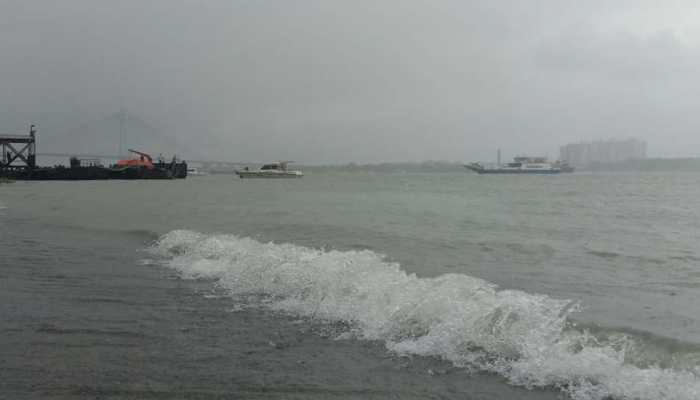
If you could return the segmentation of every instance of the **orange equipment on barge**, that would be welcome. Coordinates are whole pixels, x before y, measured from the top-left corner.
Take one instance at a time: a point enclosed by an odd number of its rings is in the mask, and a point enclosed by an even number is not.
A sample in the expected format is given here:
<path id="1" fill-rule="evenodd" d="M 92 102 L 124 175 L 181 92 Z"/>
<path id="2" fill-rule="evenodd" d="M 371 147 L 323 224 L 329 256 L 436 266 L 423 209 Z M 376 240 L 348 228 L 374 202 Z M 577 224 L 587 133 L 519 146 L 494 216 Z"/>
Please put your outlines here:
<path id="1" fill-rule="evenodd" d="M 138 158 L 125 159 L 119 160 L 116 164 L 117 167 L 144 167 L 148 169 L 154 169 L 153 161 L 151 156 L 149 154 L 138 151 L 132 149 L 128 149 L 129 152 L 139 155 Z"/>

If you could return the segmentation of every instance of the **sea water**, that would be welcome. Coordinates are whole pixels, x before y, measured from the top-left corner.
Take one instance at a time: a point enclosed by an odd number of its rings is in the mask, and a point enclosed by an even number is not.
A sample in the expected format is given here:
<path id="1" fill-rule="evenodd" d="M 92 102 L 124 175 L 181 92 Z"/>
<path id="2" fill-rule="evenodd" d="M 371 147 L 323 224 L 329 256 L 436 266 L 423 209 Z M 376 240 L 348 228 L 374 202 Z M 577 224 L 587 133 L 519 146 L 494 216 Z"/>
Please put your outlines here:
<path id="1" fill-rule="evenodd" d="M 58 398 L 205 398 L 230 395 L 241 398 L 449 398 L 700 399 L 700 209 L 700 173 L 572 174 L 553 176 L 481 176 L 464 173 L 376 173 L 317 169 L 294 181 L 239 180 L 225 174 L 170 181 L 20 182 L 0 187 L 0 343 L 2 353 L 0 391 L 11 397 Z"/>

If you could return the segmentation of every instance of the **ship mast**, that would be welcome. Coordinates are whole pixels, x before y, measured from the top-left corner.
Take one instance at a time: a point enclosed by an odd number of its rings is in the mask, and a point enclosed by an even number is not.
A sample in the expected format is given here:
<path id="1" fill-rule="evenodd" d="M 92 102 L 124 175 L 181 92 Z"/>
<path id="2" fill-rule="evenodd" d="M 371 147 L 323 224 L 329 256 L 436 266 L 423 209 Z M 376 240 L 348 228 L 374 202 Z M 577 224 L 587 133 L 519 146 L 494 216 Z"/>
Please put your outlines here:
<path id="1" fill-rule="evenodd" d="M 125 123 L 126 117 L 126 111 L 122 107 L 118 115 L 119 125 L 119 156 L 120 158 L 124 158 L 123 148 L 124 144 Z"/>

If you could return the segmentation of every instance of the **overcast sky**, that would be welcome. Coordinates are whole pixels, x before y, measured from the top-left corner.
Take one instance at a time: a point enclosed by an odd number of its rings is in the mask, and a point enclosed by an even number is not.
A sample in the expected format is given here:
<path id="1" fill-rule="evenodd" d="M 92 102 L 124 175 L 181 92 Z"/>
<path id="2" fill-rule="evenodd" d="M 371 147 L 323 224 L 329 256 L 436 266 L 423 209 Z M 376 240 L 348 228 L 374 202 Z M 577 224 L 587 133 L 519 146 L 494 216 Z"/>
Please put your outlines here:
<path id="1" fill-rule="evenodd" d="M 490 160 L 500 146 L 506 158 L 518 153 L 544 154 L 556 159 L 560 144 L 599 139 L 635 137 L 648 141 L 650 156 L 700 156 L 700 3 L 696 1 L 604 1 L 600 0 L 482 1 L 362 1 L 112 0 L 0 0 L 0 123 L 0 132 L 16 129 L 29 118 L 40 120 L 43 134 L 61 135 L 71 128 L 116 112 L 121 107 L 174 139 L 184 157 L 235 160 L 292 159 L 306 163 L 448 160 Z"/>

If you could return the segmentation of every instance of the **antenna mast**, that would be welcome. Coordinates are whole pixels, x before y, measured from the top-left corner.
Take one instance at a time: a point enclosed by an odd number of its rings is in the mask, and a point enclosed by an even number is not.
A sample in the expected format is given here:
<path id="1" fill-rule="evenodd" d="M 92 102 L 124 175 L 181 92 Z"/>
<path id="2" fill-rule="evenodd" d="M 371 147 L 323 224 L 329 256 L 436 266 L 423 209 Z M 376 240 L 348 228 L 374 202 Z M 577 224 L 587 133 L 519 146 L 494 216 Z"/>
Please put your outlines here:
<path id="1" fill-rule="evenodd" d="M 125 125 L 126 113 L 123 107 L 122 107 L 118 115 L 119 123 L 119 156 L 120 158 L 124 158 L 123 150 L 124 142 Z"/>

